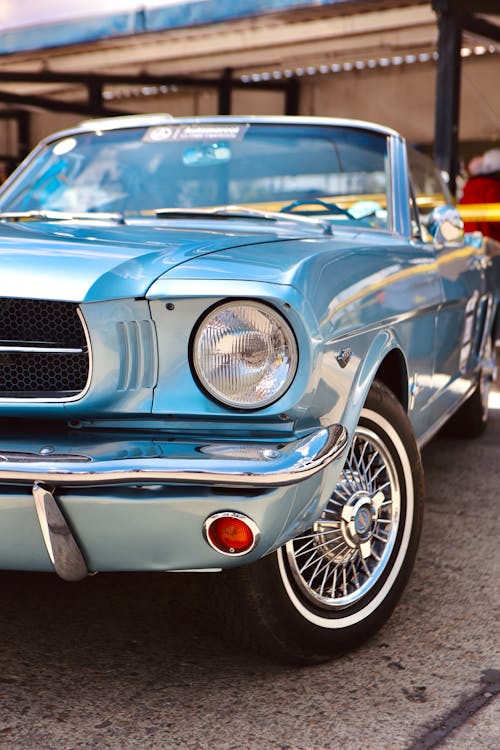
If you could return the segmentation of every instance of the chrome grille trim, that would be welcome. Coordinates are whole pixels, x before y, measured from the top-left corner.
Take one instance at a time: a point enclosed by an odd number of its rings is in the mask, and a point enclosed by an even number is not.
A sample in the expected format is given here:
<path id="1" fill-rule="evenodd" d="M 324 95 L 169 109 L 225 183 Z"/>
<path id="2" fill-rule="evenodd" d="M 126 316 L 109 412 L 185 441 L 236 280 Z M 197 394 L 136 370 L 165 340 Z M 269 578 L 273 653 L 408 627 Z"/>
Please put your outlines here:
<path id="1" fill-rule="evenodd" d="M 39 353 L 80 354 L 84 352 L 84 349 L 65 349 L 46 347 L 40 347 L 34 346 L 30 347 L 24 346 L 0 346 L 0 352 L 6 352 Z"/>
<path id="2" fill-rule="evenodd" d="M 23 346 L 18 340 L 9 345 L 4 338 L 1 342 L 0 354 L 32 354 L 37 355 L 44 354 L 58 356 L 87 355 L 86 367 L 87 373 L 86 381 L 83 387 L 76 393 L 60 390 L 51 395 L 50 389 L 42 395 L 30 396 L 28 390 L 22 395 L 8 395 L 0 390 L 0 404 L 43 403 L 65 403 L 80 400 L 87 392 L 90 386 L 92 375 L 92 351 L 89 332 L 85 319 L 79 307 L 73 303 L 63 303 L 75 310 L 81 327 L 80 332 L 85 342 L 85 347 L 79 346 L 75 347 L 63 345 L 47 346 L 45 341 L 39 343 L 31 341 Z M 49 300 L 25 300 L 17 298 L 12 298 L 13 303 L 32 302 L 42 304 L 51 304 Z"/>

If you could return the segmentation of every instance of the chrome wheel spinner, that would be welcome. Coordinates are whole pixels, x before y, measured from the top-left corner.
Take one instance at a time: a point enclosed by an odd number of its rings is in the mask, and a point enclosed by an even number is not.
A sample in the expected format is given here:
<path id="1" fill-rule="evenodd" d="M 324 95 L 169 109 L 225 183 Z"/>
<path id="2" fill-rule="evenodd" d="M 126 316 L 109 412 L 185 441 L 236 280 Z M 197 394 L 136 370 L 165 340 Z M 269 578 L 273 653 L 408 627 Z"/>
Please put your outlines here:
<path id="1" fill-rule="evenodd" d="M 367 493 L 361 493 L 357 499 L 355 494 L 351 499 L 344 507 L 341 514 L 341 531 L 347 544 L 354 549 L 358 548 L 362 558 L 368 558 L 371 554 L 371 540 L 375 530 L 379 512 L 382 505 L 385 500 L 385 496 L 383 492 L 379 491 L 371 498 Z"/>

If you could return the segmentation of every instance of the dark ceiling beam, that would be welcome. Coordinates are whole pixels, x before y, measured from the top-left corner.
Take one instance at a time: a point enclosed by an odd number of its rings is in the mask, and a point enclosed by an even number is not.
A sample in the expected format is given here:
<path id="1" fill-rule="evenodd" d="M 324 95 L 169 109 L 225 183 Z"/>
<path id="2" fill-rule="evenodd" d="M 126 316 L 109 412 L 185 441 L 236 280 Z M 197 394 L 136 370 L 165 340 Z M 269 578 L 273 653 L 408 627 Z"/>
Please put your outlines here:
<path id="1" fill-rule="evenodd" d="M 39 83 L 80 84 L 86 86 L 97 84 L 119 84 L 178 85 L 194 86 L 217 85 L 220 79 L 193 78 L 185 76 L 166 76 L 146 74 L 114 74 L 70 73 L 47 71 L 36 72 L 0 71 L 0 81 L 22 83 Z"/>
<path id="2" fill-rule="evenodd" d="M 127 74 L 110 74 L 100 75 L 85 73 L 72 73 L 42 72 L 37 73 L 0 70 L 0 82 L 8 83 L 65 84 L 82 85 L 86 87 L 112 85 L 146 85 L 167 86 L 172 85 L 201 88 L 219 88 L 221 84 L 221 78 L 201 78 L 182 76 L 167 76 L 144 74 L 133 75 Z M 253 88 L 284 91 L 287 85 L 285 81 L 255 81 L 244 82 L 237 78 L 233 78 L 230 85 L 234 88 Z"/>
<path id="3" fill-rule="evenodd" d="M 218 93 L 218 106 L 219 114 L 231 114 L 231 93 L 233 89 L 256 89 L 284 92 L 287 98 L 287 111 L 294 114 L 297 107 L 295 100 L 289 107 L 291 93 L 295 91 L 293 80 L 279 81 L 250 81 L 246 83 L 238 79 L 232 79 L 232 71 L 228 67 L 220 78 L 215 79 L 175 77 L 151 76 L 141 76 L 137 77 L 126 75 L 99 76 L 86 74 L 56 73 L 24 73 L 0 71 L 0 82 L 17 83 L 70 83 L 87 86 L 87 103 L 67 101 L 46 96 L 22 95 L 0 90 L 0 102 L 17 105 L 23 109 L 43 109 L 55 112 L 67 112 L 88 117 L 109 117 L 135 113 L 126 110 L 105 106 L 102 92 L 106 83 L 113 83 L 166 86 L 175 81 L 176 85 L 187 85 L 199 87 L 214 87 Z"/>
<path id="4" fill-rule="evenodd" d="M 500 5 L 498 0 L 432 0 L 432 6 L 436 12 L 453 13 L 467 13 L 496 15 L 500 15 Z"/>
<path id="5" fill-rule="evenodd" d="M 19 116 L 26 114 L 26 111 L 21 109 L 0 109 L 0 120 L 6 120 L 15 119 Z"/>
<path id="6" fill-rule="evenodd" d="M 0 91 L 0 102 L 18 105 L 24 109 L 41 109 L 60 112 L 69 112 L 86 116 L 113 116 L 131 114 L 131 113 L 123 110 L 115 109 L 109 107 L 96 109 L 88 104 L 59 100 L 46 97 L 27 95 L 19 95 L 8 92 Z"/>
<path id="7" fill-rule="evenodd" d="M 290 79 L 281 82 L 279 81 L 254 81 L 244 82 L 237 79 L 233 79 L 232 86 L 239 89 L 251 89 L 270 90 L 286 92 L 288 88 L 288 83 Z"/>
<path id="8" fill-rule="evenodd" d="M 471 32 L 479 36 L 498 42 L 500 42 L 500 26 L 490 22 L 487 20 L 467 13 L 462 16 L 462 26 L 463 30 Z"/>

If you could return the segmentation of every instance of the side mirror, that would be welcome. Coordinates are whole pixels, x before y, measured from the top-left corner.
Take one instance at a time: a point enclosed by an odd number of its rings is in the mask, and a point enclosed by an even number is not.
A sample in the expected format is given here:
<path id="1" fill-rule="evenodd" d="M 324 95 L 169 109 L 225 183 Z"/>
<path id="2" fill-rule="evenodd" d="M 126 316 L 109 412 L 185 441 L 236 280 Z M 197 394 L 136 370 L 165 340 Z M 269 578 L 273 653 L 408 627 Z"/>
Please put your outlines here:
<path id="1" fill-rule="evenodd" d="M 448 205 L 435 207 L 427 218 L 426 222 L 427 228 L 434 240 L 434 244 L 438 247 L 454 246 L 463 244 L 464 240 L 464 225 L 461 217 L 458 211 L 455 207 Z"/>

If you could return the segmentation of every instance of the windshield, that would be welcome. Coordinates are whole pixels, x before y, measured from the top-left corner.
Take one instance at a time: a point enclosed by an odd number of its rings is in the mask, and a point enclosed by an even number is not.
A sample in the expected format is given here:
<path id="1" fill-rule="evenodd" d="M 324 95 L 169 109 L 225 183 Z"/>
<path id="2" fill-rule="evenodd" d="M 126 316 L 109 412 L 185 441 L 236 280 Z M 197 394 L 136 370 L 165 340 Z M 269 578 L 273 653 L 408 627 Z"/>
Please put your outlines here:
<path id="1" fill-rule="evenodd" d="M 388 214 L 388 166 L 387 139 L 384 135 L 357 128 L 315 125 L 216 123 L 177 124 L 90 132 L 65 138 L 46 145 L 0 196 L 0 211 L 119 212 L 125 216 L 152 215 L 160 208 L 201 209 L 233 205 L 268 211 L 294 213 L 345 223 L 355 223 L 385 229 L 391 224 Z"/>

